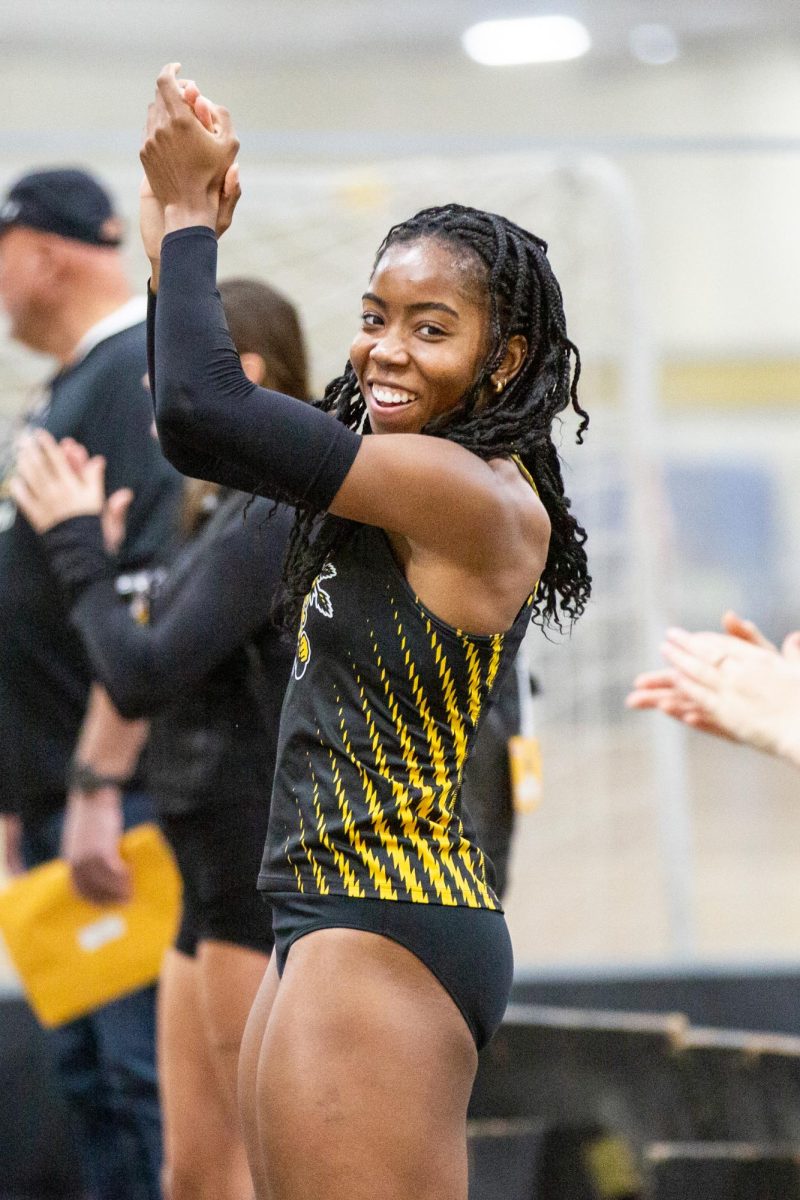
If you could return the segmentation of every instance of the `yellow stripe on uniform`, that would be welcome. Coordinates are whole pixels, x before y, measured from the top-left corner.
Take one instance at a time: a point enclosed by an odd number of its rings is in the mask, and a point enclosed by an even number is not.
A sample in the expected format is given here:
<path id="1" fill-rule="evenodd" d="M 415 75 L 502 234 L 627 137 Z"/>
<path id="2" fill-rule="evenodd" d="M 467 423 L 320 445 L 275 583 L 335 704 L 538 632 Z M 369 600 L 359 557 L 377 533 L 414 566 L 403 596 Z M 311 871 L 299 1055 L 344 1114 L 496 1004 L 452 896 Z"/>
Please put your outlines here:
<path id="1" fill-rule="evenodd" d="M 318 834 L 321 845 L 327 850 L 336 866 L 345 889 L 350 896 L 358 898 L 365 898 L 365 893 L 352 868 L 345 857 L 331 840 L 326 829 L 323 811 L 319 799 L 319 788 L 313 769 L 310 769 L 313 783 L 312 800 L 316 816 Z"/>
<path id="2" fill-rule="evenodd" d="M 480 907 L 477 897 L 458 864 L 453 861 L 451 843 L 446 831 L 452 814 L 446 802 L 453 789 L 452 777 L 448 772 L 441 739 L 430 712 L 426 698 L 410 653 L 406 650 L 404 657 L 413 694 L 424 729 L 439 791 L 439 809 L 445 821 L 430 820 L 421 807 L 419 815 L 421 819 L 428 819 L 438 845 L 441 857 L 465 902 L 470 907 Z M 402 624 L 395 609 L 394 614 L 398 634 L 402 645 L 405 641 Z M 387 680 L 384 686 L 391 693 Z"/>
<path id="3" fill-rule="evenodd" d="M 329 894 L 329 888 L 324 876 L 321 866 L 306 842 L 305 829 L 305 823 L 301 806 L 297 804 L 300 828 L 300 844 L 305 854 L 311 868 L 317 888 L 318 894 L 323 895 Z M 313 790 L 314 798 L 318 806 L 318 785 L 314 779 Z"/>
<path id="4" fill-rule="evenodd" d="M 360 678 L 356 676 L 359 687 L 362 708 L 367 726 L 378 772 L 391 788 L 396 802 L 396 809 L 405 835 L 413 847 L 441 902 L 446 905 L 456 905 L 456 900 L 444 878 L 436 856 L 432 853 L 429 841 L 419 832 L 410 795 L 407 788 L 391 774 L 372 713 Z M 406 734 L 395 699 L 390 698 L 389 706 L 401 742 Z M 421 789 L 421 777 L 415 768 L 412 748 L 410 761 L 404 758 L 410 781 Z M 421 889 L 419 896 L 411 897 L 428 903 L 428 898 Z"/>
<path id="5" fill-rule="evenodd" d="M 368 872 L 373 884 L 381 899 L 396 900 L 397 894 L 384 866 L 377 856 L 365 842 L 357 826 L 354 816 L 347 799 L 336 757 L 332 749 L 328 748 L 331 765 L 335 796 L 342 820 L 342 826 L 351 846 Z M 338 712 L 343 720 L 343 711 L 340 705 Z"/>
<path id="6" fill-rule="evenodd" d="M 388 856 L 397 870 L 407 890 L 421 890 L 421 886 L 396 836 L 388 826 L 374 786 L 363 764 L 355 754 L 345 725 L 342 708 L 340 706 L 340 732 L 344 749 L 351 763 L 355 768 L 361 780 L 366 805 L 369 812 L 373 829 L 378 836 Z M 394 892 L 389 898 L 396 899 Z"/>

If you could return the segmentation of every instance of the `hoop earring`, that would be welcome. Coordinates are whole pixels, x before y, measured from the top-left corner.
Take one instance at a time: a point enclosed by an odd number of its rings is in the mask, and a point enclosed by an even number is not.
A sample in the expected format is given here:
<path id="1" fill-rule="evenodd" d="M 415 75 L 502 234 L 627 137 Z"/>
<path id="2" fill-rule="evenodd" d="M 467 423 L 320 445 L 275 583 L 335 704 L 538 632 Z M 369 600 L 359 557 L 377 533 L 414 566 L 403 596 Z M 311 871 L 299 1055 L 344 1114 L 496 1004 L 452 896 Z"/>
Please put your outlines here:
<path id="1" fill-rule="evenodd" d="M 505 385 L 505 381 L 501 379 L 493 379 L 493 385 L 495 392 L 499 395 L 503 390 Z"/>

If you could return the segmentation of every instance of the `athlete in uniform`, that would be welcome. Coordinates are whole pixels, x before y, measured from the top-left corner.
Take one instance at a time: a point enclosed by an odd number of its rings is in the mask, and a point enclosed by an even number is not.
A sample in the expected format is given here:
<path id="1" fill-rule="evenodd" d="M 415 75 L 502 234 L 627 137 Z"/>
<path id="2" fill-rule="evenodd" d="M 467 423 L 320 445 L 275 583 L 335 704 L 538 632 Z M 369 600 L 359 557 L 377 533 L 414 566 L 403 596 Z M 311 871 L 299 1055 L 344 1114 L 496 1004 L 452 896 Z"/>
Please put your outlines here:
<path id="1" fill-rule="evenodd" d="M 283 616 L 297 631 L 297 651 L 282 716 L 272 811 L 261 882 L 273 905 L 276 951 L 247 1025 L 240 1067 L 240 1103 L 258 1200 L 463 1199 L 467 1193 L 465 1120 L 478 1051 L 502 1017 L 512 976 L 511 950 L 502 913 L 459 803 L 461 773 L 491 692 L 506 672 L 529 619 L 577 618 L 590 594 L 582 530 L 570 512 L 550 431 L 554 417 L 571 404 L 587 423 L 576 394 L 577 351 L 567 337 L 560 293 L 541 241 L 500 217 L 455 205 L 426 211 L 391 230 L 378 252 L 347 368 L 313 408 L 248 384 L 238 365 L 215 291 L 216 225 L 222 201 L 229 209 L 236 143 L 227 113 L 181 88 L 173 65 L 161 73 L 141 158 L 166 218 L 155 322 L 156 417 L 162 446 L 174 465 L 299 505 L 284 574 Z"/>
<path id="2" fill-rule="evenodd" d="M 293 515 L 289 508 L 205 485 L 206 521 L 196 527 L 162 578 L 153 577 L 133 594 L 133 615 L 119 597 L 119 564 L 104 549 L 100 515 L 105 496 L 99 472 L 73 467 L 74 447 L 67 453 L 44 433 L 23 445 L 12 490 L 37 531 L 53 571 L 70 601 L 71 622 L 80 634 L 95 673 L 124 715 L 151 718 L 145 776 L 183 878 L 183 914 L 175 946 L 166 956 L 158 994 L 159 1077 L 165 1133 L 167 1191 L 172 1200 L 251 1200 L 252 1186 L 237 1117 L 236 1072 L 243 1028 L 273 945 L 270 919 L 255 885 L 267 827 L 280 710 L 292 663 L 291 643 L 269 619 Z M 226 315 L 244 366 L 252 378 L 281 384 L 291 395 L 308 397 L 303 339 L 293 306 L 261 282 L 234 279 L 220 285 Z M 189 481 L 185 511 L 190 519 L 196 487 Z"/>

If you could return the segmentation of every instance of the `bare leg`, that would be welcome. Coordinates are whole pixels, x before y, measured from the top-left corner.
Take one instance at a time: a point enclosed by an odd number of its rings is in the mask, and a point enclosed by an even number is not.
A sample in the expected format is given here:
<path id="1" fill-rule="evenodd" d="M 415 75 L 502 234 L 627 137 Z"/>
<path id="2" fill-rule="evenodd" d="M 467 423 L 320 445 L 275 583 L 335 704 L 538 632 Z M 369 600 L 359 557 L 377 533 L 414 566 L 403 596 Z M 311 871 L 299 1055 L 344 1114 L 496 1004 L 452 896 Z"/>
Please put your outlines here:
<path id="1" fill-rule="evenodd" d="M 422 962 L 400 945 L 374 934 L 342 929 L 323 929 L 307 935 L 293 945 L 277 992 L 264 992 L 258 1017 L 249 1028 L 247 1083 L 252 1088 L 254 1042 L 262 1032 L 256 1076 L 257 1129 L 249 1116 L 248 1147 L 258 1140 L 260 1169 L 256 1183 L 258 1200 L 417 1200 L 467 1200 L 466 1111 L 478 1060 L 473 1040 L 457 1006 Z"/>
<path id="2" fill-rule="evenodd" d="M 267 955 L 222 941 L 204 941 L 198 947 L 197 962 L 199 970 L 200 992 L 208 1043 L 217 1073 L 221 1093 L 227 1104 L 231 1124 L 238 1128 L 237 1080 L 240 1049 L 246 1022 L 268 964 Z"/>
<path id="3" fill-rule="evenodd" d="M 209 1042 L 201 998 L 199 966 L 195 960 L 173 949 L 166 956 L 159 989 L 158 1045 L 165 1141 L 165 1192 L 170 1200 L 251 1200 L 252 1185 L 238 1125 L 231 1115 L 229 1100 L 219 1081 Z"/>
<path id="4" fill-rule="evenodd" d="M 267 1200 L 271 1195 L 267 1182 L 263 1152 L 258 1132 L 258 1112 L 257 1079 L 261 1049 L 273 1005 L 280 983 L 274 953 L 253 1005 L 242 1038 L 238 1077 L 238 1088 L 240 1119 L 256 1196 L 260 1200 Z"/>

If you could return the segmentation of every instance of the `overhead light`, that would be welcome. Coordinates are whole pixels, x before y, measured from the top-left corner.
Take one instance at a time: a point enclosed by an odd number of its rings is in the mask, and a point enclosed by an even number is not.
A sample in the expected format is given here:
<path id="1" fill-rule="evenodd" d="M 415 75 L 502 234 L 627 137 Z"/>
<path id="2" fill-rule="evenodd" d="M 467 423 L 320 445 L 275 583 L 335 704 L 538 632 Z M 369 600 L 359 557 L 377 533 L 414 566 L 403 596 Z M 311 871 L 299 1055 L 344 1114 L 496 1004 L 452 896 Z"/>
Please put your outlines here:
<path id="1" fill-rule="evenodd" d="M 648 65 L 665 65 L 675 60 L 680 52 L 679 40 L 674 30 L 668 25 L 653 23 L 644 23 L 634 27 L 629 34 L 628 41 L 631 52 L 638 60 Z"/>
<path id="2" fill-rule="evenodd" d="M 587 52 L 591 44 L 589 33 L 583 24 L 569 16 L 552 15 L 544 16 L 485 21 L 476 24 L 467 29 L 462 36 L 462 45 L 469 56 L 479 63 L 496 66 L 563 61 L 580 57 Z"/>

